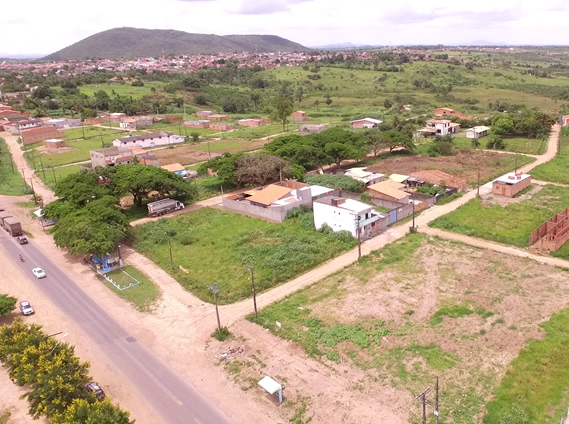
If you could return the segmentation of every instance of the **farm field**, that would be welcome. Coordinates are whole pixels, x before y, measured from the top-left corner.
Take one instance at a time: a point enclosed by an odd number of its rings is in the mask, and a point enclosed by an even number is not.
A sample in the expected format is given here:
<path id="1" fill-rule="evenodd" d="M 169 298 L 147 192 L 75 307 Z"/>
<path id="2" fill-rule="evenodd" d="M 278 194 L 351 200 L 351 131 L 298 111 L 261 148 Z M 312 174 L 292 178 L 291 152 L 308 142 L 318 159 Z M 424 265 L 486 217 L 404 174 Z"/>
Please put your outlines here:
<path id="1" fill-rule="evenodd" d="M 17 196 L 25 194 L 28 192 L 28 188 L 22 177 L 16 168 L 16 165 L 11 165 L 13 162 L 11 154 L 4 139 L 0 138 L 0 194 Z"/>
<path id="2" fill-rule="evenodd" d="M 569 184 L 569 176 L 567 171 L 569 167 L 569 135 L 565 130 L 560 139 L 560 150 L 556 157 L 550 161 L 544 164 L 538 166 L 532 170 L 532 177 L 536 179 L 565 184 Z"/>
<path id="3" fill-rule="evenodd" d="M 304 399 L 305 415 L 315 422 L 339 423 L 350 422 L 377 422 L 420 423 L 421 407 L 414 396 L 435 384 L 436 376 L 440 379 L 440 423 L 481 423 L 496 389 L 500 395 L 499 405 L 492 405 L 493 419 L 484 423 L 504 423 L 505 415 L 514 403 L 531 414 L 527 423 L 556 423 L 566 408 L 567 379 L 557 378 L 558 367 L 535 367 L 537 358 L 525 355 L 515 359 L 530 339 L 543 339 L 546 331 L 558 341 L 568 340 L 569 328 L 555 323 L 539 325 L 568 305 L 567 272 L 528 260 L 421 235 L 410 235 L 364 258 L 358 263 L 261 310 L 250 336 L 249 354 L 226 366 L 233 379 L 245 384 L 261 375 L 277 375 L 286 382 L 288 399 Z M 530 400 L 526 377 L 535 382 L 545 395 L 537 404 Z M 567 355 L 567 345 L 544 343 L 540 353 Z M 255 336 L 266 328 L 291 344 Z M 429 395 L 428 415 L 432 415 L 433 390 Z M 504 387 L 499 384 L 508 370 L 508 378 Z M 279 349 L 286 349 L 286 356 L 275 354 Z M 514 371 L 508 366 L 513 360 Z M 507 391 L 513 385 L 517 390 Z M 304 359 L 307 354 L 313 361 Z"/>
<path id="4" fill-rule="evenodd" d="M 471 185 L 475 185 L 477 181 L 478 166 L 480 170 L 481 183 L 489 181 L 515 168 L 516 160 L 515 155 L 467 150 L 458 151 L 452 156 L 432 157 L 406 154 L 386 155 L 382 155 L 377 161 L 373 160 L 366 161 L 368 171 L 375 171 L 388 175 L 394 173 L 406 175 L 422 170 L 432 170 L 436 169 L 464 179 Z M 533 161 L 533 158 L 520 155 L 517 159 L 518 168 Z M 425 149 L 428 144 L 419 145 L 418 151 Z M 368 162 L 375 162 L 369 166 Z"/>
<path id="5" fill-rule="evenodd" d="M 432 222 L 430 226 L 441 229 L 519 247 L 528 247 L 530 233 L 552 216 L 567 208 L 569 200 L 569 188 L 550 185 L 543 186 L 533 185 L 531 190 L 514 198 L 508 198 L 490 193 L 481 197 L 481 199 L 473 199 L 450 214 L 441 217 Z"/>
<path id="6" fill-rule="evenodd" d="M 220 281 L 219 303 L 224 304 L 231 303 L 250 296 L 249 271 L 242 266 L 248 264 L 255 268 L 255 281 L 258 293 L 297 276 L 355 246 L 356 242 L 352 237 L 337 233 L 329 235 L 314 230 L 311 213 L 277 224 L 241 215 L 210 208 L 205 208 L 171 218 L 148 223 L 134 228 L 135 240 L 134 247 L 172 275 L 186 289 L 205 301 L 212 302 L 213 297 L 207 286 Z M 171 239 L 173 258 L 173 270 L 171 269 L 167 231 L 173 232 Z M 179 267 L 186 269 L 188 273 L 181 271 Z"/>

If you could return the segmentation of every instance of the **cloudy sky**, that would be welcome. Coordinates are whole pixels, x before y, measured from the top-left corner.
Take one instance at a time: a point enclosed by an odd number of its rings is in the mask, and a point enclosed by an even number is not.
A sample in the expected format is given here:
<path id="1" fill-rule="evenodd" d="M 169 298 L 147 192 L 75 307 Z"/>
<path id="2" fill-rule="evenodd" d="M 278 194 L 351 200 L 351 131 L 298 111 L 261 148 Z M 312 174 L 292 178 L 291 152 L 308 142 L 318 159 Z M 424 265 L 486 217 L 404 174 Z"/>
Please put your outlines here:
<path id="1" fill-rule="evenodd" d="M 339 0 L 99 0 L 88 2 L 73 0 L 21 0 L 4 9 L 0 15 L 0 55 L 15 56 L 49 54 L 100 31 L 123 26 L 154 29 L 173 29 L 196 33 L 231 34 L 275 34 L 309 46 L 317 46 L 347 42 L 358 44 L 390 45 L 407 44 L 453 44 L 484 40 L 517 44 L 569 44 L 569 33 L 566 28 L 569 21 L 569 2 L 565 0 L 487 0 L 465 1 L 433 0 L 353 0 L 349 1 Z"/>

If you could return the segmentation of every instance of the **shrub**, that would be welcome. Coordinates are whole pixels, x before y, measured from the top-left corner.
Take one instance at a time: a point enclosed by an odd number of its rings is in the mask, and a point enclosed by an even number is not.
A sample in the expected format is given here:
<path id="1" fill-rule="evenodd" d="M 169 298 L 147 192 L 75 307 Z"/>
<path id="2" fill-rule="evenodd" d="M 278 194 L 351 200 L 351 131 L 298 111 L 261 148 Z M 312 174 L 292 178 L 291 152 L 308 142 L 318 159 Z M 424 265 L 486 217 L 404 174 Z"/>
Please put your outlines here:
<path id="1" fill-rule="evenodd" d="M 219 341 L 223 341 L 230 337 L 232 335 L 231 334 L 227 327 L 222 327 L 221 330 L 217 328 L 215 330 L 211 335 L 211 337 L 212 337 Z"/>

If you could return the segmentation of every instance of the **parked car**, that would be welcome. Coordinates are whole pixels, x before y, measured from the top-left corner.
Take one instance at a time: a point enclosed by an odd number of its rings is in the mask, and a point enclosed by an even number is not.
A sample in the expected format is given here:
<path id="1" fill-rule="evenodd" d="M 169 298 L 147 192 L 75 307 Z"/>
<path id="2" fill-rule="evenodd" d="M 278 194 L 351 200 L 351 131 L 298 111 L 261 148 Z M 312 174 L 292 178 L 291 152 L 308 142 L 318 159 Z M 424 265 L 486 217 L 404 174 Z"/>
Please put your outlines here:
<path id="1" fill-rule="evenodd" d="M 19 307 L 23 315 L 25 315 L 25 316 L 33 314 L 35 312 L 29 301 L 26 300 L 19 303 Z"/>
<path id="2" fill-rule="evenodd" d="M 24 236 L 19 236 L 18 238 L 17 236 L 17 241 L 18 241 L 20 245 L 28 244 L 28 239 Z"/>
<path id="3" fill-rule="evenodd" d="M 39 279 L 44 278 L 46 277 L 46 273 L 40 268 L 36 268 L 32 269 L 33 274 Z"/>
<path id="4" fill-rule="evenodd" d="M 98 384 L 94 382 L 90 382 L 85 385 L 86 388 L 94 393 L 95 393 L 97 399 L 100 400 L 104 400 L 106 396 L 103 390 Z"/>

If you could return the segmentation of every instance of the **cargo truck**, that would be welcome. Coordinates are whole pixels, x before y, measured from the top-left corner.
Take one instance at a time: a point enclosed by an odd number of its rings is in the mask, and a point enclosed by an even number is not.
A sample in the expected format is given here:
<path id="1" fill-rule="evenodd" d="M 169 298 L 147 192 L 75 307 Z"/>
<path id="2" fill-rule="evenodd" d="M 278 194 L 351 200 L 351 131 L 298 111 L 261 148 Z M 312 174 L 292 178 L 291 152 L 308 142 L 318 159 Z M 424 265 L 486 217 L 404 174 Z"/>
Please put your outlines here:
<path id="1" fill-rule="evenodd" d="M 0 211 L 0 225 L 2 228 L 6 228 L 4 226 L 4 219 L 10 218 L 11 216 L 11 214 L 9 212 L 5 211 Z"/>
<path id="2" fill-rule="evenodd" d="M 10 233 L 13 237 L 17 236 L 21 236 L 23 233 L 22 227 L 20 222 L 15 218 L 11 217 L 8 217 L 3 219 L 3 225 L 4 229 Z"/>
<path id="3" fill-rule="evenodd" d="M 184 204 L 174 199 L 164 199 L 158 201 L 147 204 L 148 211 L 148 215 L 152 217 L 163 215 L 170 212 L 182 209 L 185 207 Z"/>

